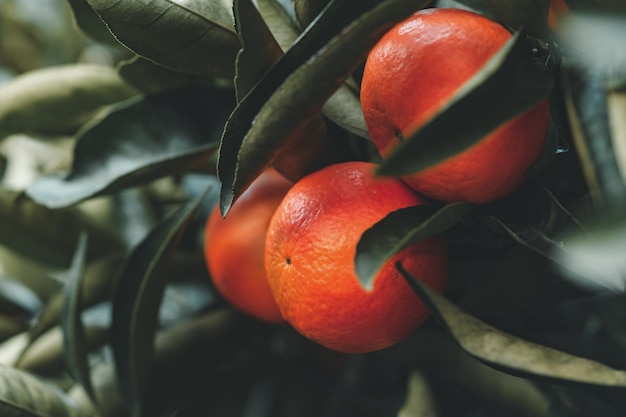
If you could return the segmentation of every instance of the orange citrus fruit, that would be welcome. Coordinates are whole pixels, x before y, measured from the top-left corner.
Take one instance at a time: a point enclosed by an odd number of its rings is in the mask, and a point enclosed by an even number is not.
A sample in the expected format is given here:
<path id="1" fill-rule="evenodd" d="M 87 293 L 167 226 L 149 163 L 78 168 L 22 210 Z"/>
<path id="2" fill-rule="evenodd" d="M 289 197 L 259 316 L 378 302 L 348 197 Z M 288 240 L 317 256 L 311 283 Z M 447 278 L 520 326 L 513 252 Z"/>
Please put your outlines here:
<path id="1" fill-rule="evenodd" d="M 300 130 L 290 137 L 284 145 L 279 151 L 272 163 L 272 167 L 283 176 L 294 182 L 303 177 L 303 176 L 331 163 L 333 158 L 336 153 L 331 151 L 333 142 L 330 137 L 325 119 L 320 113 L 314 117 Z"/>
<path id="2" fill-rule="evenodd" d="M 358 281 L 354 264 L 357 244 L 363 232 L 390 213 L 401 208 L 423 204 L 423 199 L 398 179 L 374 177 L 374 163 L 352 161 L 331 165 L 304 177 L 289 190 L 273 216 L 267 234 L 265 262 L 268 281 L 283 317 L 302 335 L 328 348 L 347 353 L 357 353 L 379 350 L 398 342 L 419 326 L 428 317 L 428 311 L 394 266 L 400 260 L 404 268 L 436 290 L 442 291 L 447 279 L 447 254 L 444 237 L 435 237 L 407 248 L 389 259 L 375 276 L 372 291 L 366 291 Z"/>
<path id="3" fill-rule="evenodd" d="M 550 2 L 548 18 L 548 23 L 549 27 L 553 29 L 558 31 L 564 18 L 568 16 L 571 12 L 567 4 L 564 0 L 551 0 Z"/>
<path id="4" fill-rule="evenodd" d="M 264 267 L 264 249 L 266 234 L 271 217 L 292 183 L 273 170 L 267 170 L 260 175 L 233 205 L 225 218 L 221 216 L 218 206 L 213 209 L 206 223 L 204 242 L 205 258 L 211 279 L 216 289 L 227 301 L 240 310 L 266 322 L 275 323 L 284 322 L 275 302 L 267 282 Z"/>
<path id="5" fill-rule="evenodd" d="M 364 68 L 361 90 L 361 99 L 365 120 L 373 142 L 383 157 L 387 156 L 399 142 L 418 129 L 449 101 L 452 97 L 512 36 L 503 26 L 478 14 L 464 10 L 440 8 L 420 10 L 385 34 L 370 52 Z M 471 148 L 418 173 L 401 177 L 415 190 L 428 197 L 446 202 L 463 201 L 479 204 L 496 200 L 512 192 L 525 180 L 528 170 L 539 157 L 544 149 L 549 125 L 549 103 L 545 100 L 539 104 L 505 123 Z M 484 103 L 486 114 L 492 106 L 496 103 Z"/>

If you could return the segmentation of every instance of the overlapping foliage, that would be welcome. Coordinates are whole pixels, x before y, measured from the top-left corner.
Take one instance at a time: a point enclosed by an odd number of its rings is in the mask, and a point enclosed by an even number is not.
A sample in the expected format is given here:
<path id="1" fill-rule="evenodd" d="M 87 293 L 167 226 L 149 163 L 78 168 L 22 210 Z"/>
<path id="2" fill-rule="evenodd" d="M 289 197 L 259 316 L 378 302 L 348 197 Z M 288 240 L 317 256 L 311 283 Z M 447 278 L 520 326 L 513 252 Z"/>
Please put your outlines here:
<path id="1" fill-rule="evenodd" d="M 626 413 L 625 309 L 626 273 L 626 56 L 618 39 L 626 39 L 626 6 L 618 0 L 567 0 L 568 12 L 549 28 L 549 0 L 363 0 L 246 0 L 224 1 L 196 0 L 0 0 L 0 380 L 0 410 L 15 416 L 84 416 L 256 415 L 260 416 L 381 415 L 418 416 L 440 411 L 441 415 L 620 416 Z M 433 313 L 431 319 L 405 342 L 381 352 L 360 356 L 336 355 L 303 339 L 286 326 L 273 327 L 252 321 L 229 308 L 209 285 L 200 243 L 207 212 L 218 203 L 224 214 L 256 176 L 284 154 L 310 122 L 321 120 L 339 150 L 336 159 L 380 160 L 368 138 L 358 99 L 360 75 L 368 51 L 388 28 L 423 7 L 463 7 L 482 13 L 508 26 L 516 35 L 448 104 L 381 165 L 380 173 L 396 175 L 426 168 L 469 147 L 510 118 L 547 96 L 551 101 L 550 143 L 525 185 L 501 201 L 481 206 L 458 203 L 400 210 L 391 214 L 362 235 L 354 265 L 366 289 L 380 265 L 403 247 L 442 232 L 450 243 L 450 286 L 444 296 L 434 294 L 397 266 Z"/>

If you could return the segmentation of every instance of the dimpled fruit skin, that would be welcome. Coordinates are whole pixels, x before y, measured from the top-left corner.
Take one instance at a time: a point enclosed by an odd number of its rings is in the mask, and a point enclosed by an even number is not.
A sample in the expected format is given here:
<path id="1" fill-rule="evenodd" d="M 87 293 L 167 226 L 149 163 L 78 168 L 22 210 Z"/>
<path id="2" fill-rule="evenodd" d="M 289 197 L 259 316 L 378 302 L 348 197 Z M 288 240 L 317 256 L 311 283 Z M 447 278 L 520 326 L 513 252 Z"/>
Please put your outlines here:
<path id="1" fill-rule="evenodd" d="M 264 264 L 264 247 L 267 230 L 272 215 L 292 183 L 273 170 L 267 170 L 259 176 L 234 204 L 225 218 L 221 216 L 218 206 L 213 209 L 206 224 L 205 233 L 205 258 L 212 281 L 218 292 L 228 301 L 240 310 L 256 318 L 271 323 L 284 323 L 266 280 Z"/>
<path id="2" fill-rule="evenodd" d="M 401 340 L 423 322 L 428 315 L 428 311 L 395 268 L 396 261 L 400 260 L 407 270 L 438 291 L 442 291 L 447 281 L 447 259 L 446 244 L 442 237 L 435 237 L 404 250 L 387 261 L 375 278 L 372 292 L 367 292 L 358 281 L 354 266 L 356 247 L 362 233 L 390 212 L 401 208 L 422 204 L 422 199 L 400 180 L 373 178 L 374 164 L 365 162 L 347 162 L 329 166 L 305 177 L 296 183 L 287 194 L 273 216 L 267 235 L 266 248 L 266 268 L 268 281 L 283 317 L 301 334 L 328 348 L 347 353 L 360 353 L 383 349 Z"/>
<path id="3" fill-rule="evenodd" d="M 361 88 L 361 99 L 365 120 L 372 139 L 383 157 L 387 156 L 399 141 L 397 132 L 401 132 L 405 138 L 420 127 L 432 116 L 511 38 L 511 34 L 499 24 L 477 14 L 461 9 L 422 9 L 387 32 L 370 52 L 364 70 Z M 545 144 L 549 123 L 549 106 L 547 100 L 504 124 L 486 138 L 469 149 L 419 173 L 401 177 L 415 190 L 426 196 L 446 202 L 463 201 L 479 204 L 498 199 L 510 193 L 522 183 L 530 166 L 540 157 Z M 490 107 L 499 103 L 485 103 L 485 113 Z"/>

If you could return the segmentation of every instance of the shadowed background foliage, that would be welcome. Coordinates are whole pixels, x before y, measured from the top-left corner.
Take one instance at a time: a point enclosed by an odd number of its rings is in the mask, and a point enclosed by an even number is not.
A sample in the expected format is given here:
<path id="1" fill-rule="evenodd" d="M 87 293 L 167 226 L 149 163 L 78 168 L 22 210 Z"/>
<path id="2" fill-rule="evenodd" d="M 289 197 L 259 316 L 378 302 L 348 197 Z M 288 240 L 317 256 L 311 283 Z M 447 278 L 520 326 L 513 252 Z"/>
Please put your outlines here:
<path id="1" fill-rule="evenodd" d="M 426 416 L 626 416 L 626 184 L 626 56 L 620 41 L 626 38 L 626 7 L 621 0 L 565 0 L 557 10 L 548 0 L 366 0 L 358 2 L 342 0 L 0 0 L 0 414 L 19 416 L 231 416 L 235 417 Z M 224 214 L 262 170 L 281 161 L 297 161 L 296 177 L 320 166 L 343 160 L 378 160 L 363 120 L 359 99 L 360 78 L 366 54 L 388 28 L 423 7 L 455 7 L 473 10 L 501 22 L 518 35 L 498 53 L 497 71 L 480 71 L 469 89 L 405 141 L 403 149 L 382 163 L 381 172 L 392 175 L 424 169 L 467 148 L 541 97 L 551 98 L 550 143 L 525 184 L 508 198 L 478 207 L 460 202 L 395 211 L 363 234 L 354 262 L 363 286 L 368 288 L 379 266 L 403 247 L 442 232 L 450 243 L 450 286 L 443 296 L 433 293 L 408 274 L 403 275 L 434 314 L 408 339 L 389 349 L 365 355 L 347 355 L 329 351 L 305 339 L 286 326 L 264 325 L 233 310 L 212 288 L 202 255 L 203 224 L 216 203 Z M 306 131 L 323 132 L 321 152 L 302 153 Z M 430 135 L 445 137 L 446 141 L 428 142 Z"/>

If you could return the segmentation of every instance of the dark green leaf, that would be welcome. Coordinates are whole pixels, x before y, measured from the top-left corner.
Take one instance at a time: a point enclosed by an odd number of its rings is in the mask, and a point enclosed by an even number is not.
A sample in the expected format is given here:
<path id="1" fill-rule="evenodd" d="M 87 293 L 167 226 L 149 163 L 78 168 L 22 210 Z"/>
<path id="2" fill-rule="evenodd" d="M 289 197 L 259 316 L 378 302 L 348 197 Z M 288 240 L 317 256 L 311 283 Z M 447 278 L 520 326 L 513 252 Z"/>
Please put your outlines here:
<path id="1" fill-rule="evenodd" d="M 125 100 L 138 94 L 136 90 L 122 79 L 114 69 L 102 66 L 82 64 L 76 64 L 39 69 L 25 73 L 2 85 L 0 89 L 0 140 L 13 133 L 38 131 L 54 128 L 84 116 L 91 116 L 93 112 L 104 106 Z"/>
<path id="2" fill-rule="evenodd" d="M 467 4 L 471 9 L 486 15 L 488 17 L 499 21 L 515 30 L 524 29 L 536 35 L 545 36 L 547 28 L 550 0 L 456 0 L 460 3 Z"/>
<path id="3" fill-rule="evenodd" d="M 326 102 L 322 108 L 322 112 L 325 116 L 336 124 L 350 132 L 362 138 L 369 139 L 369 134 L 365 122 L 358 93 L 358 88 L 349 87 L 346 83 L 339 88 Z M 299 34 L 288 14 L 284 10 L 275 0 L 259 0 L 258 6 L 265 21 L 283 50 L 287 50 L 297 38 Z"/>
<path id="4" fill-rule="evenodd" d="M 172 0 L 87 0 L 93 9 L 97 12 L 120 42 L 137 54 L 171 69 L 184 72 L 229 78 L 233 77 L 235 57 L 240 45 L 233 28 L 232 11 L 232 2 L 220 1 L 187 0 L 183 3 Z"/>
<path id="5" fill-rule="evenodd" d="M 85 271 L 85 276 L 81 284 L 81 293 L 80 297 L 83 308 L 91 307 L 101 302 L 109 301 L 111 297 L 114 279 L 117 276 L 125 258 L 125 254 L 114 254 L 101 259 L 97 260 L 88 264 Z M 32 343 L 43 334 L 60 323 L 64 300 L 64 292 L 60 291 L 48 299 L 44 307 L 29 330 L 29 341 Z"/>
<path id="6" fill-rule="evenodd" d="M 63 331 L 60 326 L 56 326 L 48 331 L 32 343 L 27 345 L 14 363 L 14 367 L 23 370 L 52 378 L 68 371 Z M 110 334 L 109 323 L 104 326 L 100 324 L 91 325 L 85 322 L 84 330 L 85 350 L 91 351 L 102 347 L 108 343 Z"/>
<path id="7" fill-rule="evenodd" d="M 75 406 L 72 400 L 56 386 L 40 379 L 31 374 L 7 367 L 1 366 L 0 371 L 0 416 L 21 417 L 86 417 L 91 415 Z"/>
<path id="8" fill-rule="evenodd" d="M 154 339 L 158 324 L 159 309 L 167 281 L 167 270 L 185 227 L 203 201 L 203 196 L 181 207 L 156 226 L 149 234 L 133 251 L 119 278 L 113 306 L 112 340 L 116 369 L 118 373 L 120 386 L 133 416 L 141 416 L 145 408 L 146 390 L 149 385 L 153 363 Z"/>
<path id="9" fill-rule="evenodd" d="M 305 27 L 309 25 L 321 12 L 324 8 L 329 2 L 329 0 L 293 0 L 294 7 L 294 11 L 298 21 L 301 27 Z"/>
<path id="10" fill-rule="evenodd" d="M 441 233 L 452 227 L 467 216 L 472 209 L 472 205 L 465 203 L 452 203 L 438 209 L 430 206 L 416 206 L 400 209 L 390 213 L 363 233 L 357 246 L 355 258 L 355 269 L 362 285 L 368 290 L 372 289 L 374 279 L 381 266 L 394 255 L 412 245 Z"/>
<path id="11" fill-rule="evenodd" d="M 91 254 L 100 255 L 113 252 L 123 248 L 123 244 L 118 236 L 87 220 L 84 215 L 74 208 L 70 208 L 59 210 L 51 210 L 36 204 L 21 193 L 0 188 L 0 242 L 31 260 L 54 266 L 62 267 L 70 262 L 75 244 L 81 230 L 86 230 L 93 238 L 90 244 Z"/>
<path id="12" fill-rule="evenodd" d="M 556 260 L 553 256 L 555 252 L 564 247 L 562 241 L 552 239 L 545 234 L 540 230 L 531 225 L 512 223 L 507 223 L 498 218 L 493 216 L 485 217 L 485 223 L 491 227 L 499 228 L 505 232 L 518 243 L 554 261 Z"/>
<path id="13" fill-rule="evenodd" d="M 553 239 L 531 226 L 508 224 L 495 217 L 487 217 L 486 223 L 504 231 L 518 243 L 532 250 L 551 261 L 560 268 L 562 272 L 580 287 L 603 292 L 622 292 L 626 287 L 626 271 L 620 249 L 626 235 L 623 229 L 622 221 L 612 218 L 603 220 L 609 225 L 595 225 L 599 228 L 593 233 L 578 229 L 576 234 L 571 232 L 569 236 L 563 236 L 559 239 Z"/>
<path id="14" fill-rule="evenodd" d="M 213 90 L 194 87 L 170 92 L 140 100 L 134 100 L 118 107 L 103 119 L 88 127 L 81 133 L 74 152 L 74 162 L 70 174 L 54 174 L 40 178 L 27 190 L 27 194 L 39 203 L 52 208 L 69 206 L 89 198 L 145 183 L 156 178 L 187 170 L 195 165 L 207 163 L 209 155 L 216 150 L 219 127 L 232 99 L 230 91 Z"/>
<path id="15" fill-rule="evenodd" d="M 22 316 L 33 316 L 39 312 L 42 307 L 42 302 L 38 295 L 27 286 L 20 282 L 12 279 L 6 276 L 0 275 L 0 312 L 11 315 Z"/>
<path id="16" fill-rule="evenodd" d="M 379 169 L 380 175 L 406 175 L 425 169 L 469 148 L 508 120 L 537 104 L 549 94 L 553 84 L 552 75 L 545 67 L 539 66 L 534 62 L 529 45 L 523 33 L 518 33 L 501 48 L 455 95 L 451 100 L 420 129 L 413 133 L 394 149 Z M 486 109 L 484 103 L 494 103 Z"/>
<path id="17" fill-rule="evenodd" d="M 563 83 L 568 116 L 573 139 L 587 184 L 591 190 L 591 194 L 598 205 L 621 211 L 626 203 L 626 189 L 613 147 L 614 141 L 609 123 L 606 82 L 606 75 L 596 70 L 589 71 L 578 66 L 566 65 L 563 72 Z"/>
<path id="18" fill-rule="evenodd" d="M 75 22 L 85 35 L 98 42 L 114 46 L 120 46 L 119 42 L 115 38 L 104 23 L 88 3 L 87 0 L 68 0 L 68 1 L 73 13 Z"/>
<path id="19" fill-rule="evenodd" d="M 201 84 L 203 80 L 200 76 L 176 71 L 166 68 L 139 56 L 135 56 L 127 61 L 120 63 L 117 68 L 118 72 L 123 79 L 131 85 L 140 91 L 147 94 L 159 94 L 172 89 L 192 84 Z"/>
<path id="20" fill-rule="evenodd" d="M 432 416 L 440 415 L 438 403 L 435 393 L 435 389 L 432 384 L 431 378 L 420 370 L 412 370 L 408 379 L 405 401 L 400 409 L 398 413 L 398 417 L 409 417 Z"/>
<path id="21" fill-rule="evenodd" d="M 295 24 L 289 12 L 280 2 L 280 0 L 257 0 L 256 4 L 261 15 L 265 23 L 270 30 L 274 38 L 278 43 L 283 51 L 287 51 L 294 43 L 302 31 Z"/>
<path id="22" fill-rule="evenodd" d="M 484 276 L 479 277 L 475 286 L 464 295 L 462 307 L 471 314 L 478 316 L 494 316 L 508 314 L 521 314 L 546 306 L 552 306 L 557 303 L 580 299 L 590 294 L 563 279 L 549 259 L 523 245 L 519 245 L 511 250 Z"/>
<path id="23" fill-rule="evenodd" d="M 494 415 L 501 416 L 532 417 L 555 417 L 554 403 L 546 392 L 533 381 L 508 374 L 487 365 L 466 353 L 448 334 L 433 326 L 425 326 L 401 343 L 379 352 L 393 363 L 398 363 L 405 369 L 421 369 L 441 383 L 459 390 L 461 394 L 496 411 Z"/>
<path id="24" fill-rule="evenodd" d="M 251 0 L 235 0 L 234 5 L 235 26 L 243 48 L 237 54 L 235 84 L 238 102 L 240 102 L 243 98 L 284 53 L 265 23 L 260 13 Z"/>
<path id="25" fill-rule="evenodd" d="M 565 250 L 552 252 L 562 273 L 578 286 L 597 291 L 604 291 L 608 290 L 618 293 L 624 293 L 626 289 L 626 258 L 623 253 L 626 242 L 626 219 L 622 216 L 618 218 L 603 218 L 590 224 L 588 230 L 571 232 L 564 238 L 565 244 Z"/>
<path id="26" fill-rule="evenodd" d="M 4 342 L 13 337 L 27 330 L 29 325 L 29 321 L 27 319 L 13 316 L 0 315 L 0 343 Z"/>
<path id="27" fill-rule="evenodd" d="M 626 3 L 622 0 L 566 0 L 566 4 L 578 15 L 587 13 L 592 14 L 626 14 Z"/>
<path id="28" fill-rule="evenodd" d="M 81 316 L 82 310 L 82 287 L 85 275 L 85 264 L 88 238 L 86 234 L 81 234 L 72 263 L 67 273 L 64 295 L 64 303 L 61 321 L 65 358 L 70 375 L 80 384 L 93 402 L 97 403 L 91 382 L 88 352 L 86 348 L 85 333 Z"/>
<path id="29" fill-rule="evenodd" d="M 281 145 L 285 144 L 319 112 L 326 101 L 343 83 L 365 58 L 371 48 L 390 27 L 429 2 L 426 1 L 410 1 L 388 0 L 373 7 L 369 2 L 349 3 L 350 8 L 346 11 L 349 2 L 334 1 L 327 6 L 319 19 L 307 29 L 266 76 L 236 108 L 226 126 L 222 139 L 218 164 L 218 172 L 222 185 L 219 205 L 224 216 L 232 204 L 264 168 L 271 163 Z M 345 24 L 349 25 L 338 34 L 329 28 L 343 28 Z M 324 29 L 328 30 L 328 34 L 319 33 Z M 333 16 L 338 19 L 330 23 Z"/>
<path id="30" fill-rule="evenodd" d="M 596 361 L 576 356 L 523 340 L 515 336 L 500 331 L 468 314 L 441 295 L 420 282 L 417 278 L 412 276 L 397 262 L 397 268 L 435 317 L 440 321 L 463 350 L 486 364 L 509 373 L 528 378 L 567 384 L 578 384 L 583 386 L 626 387 L 626 371 L 614 369 Z"/>

